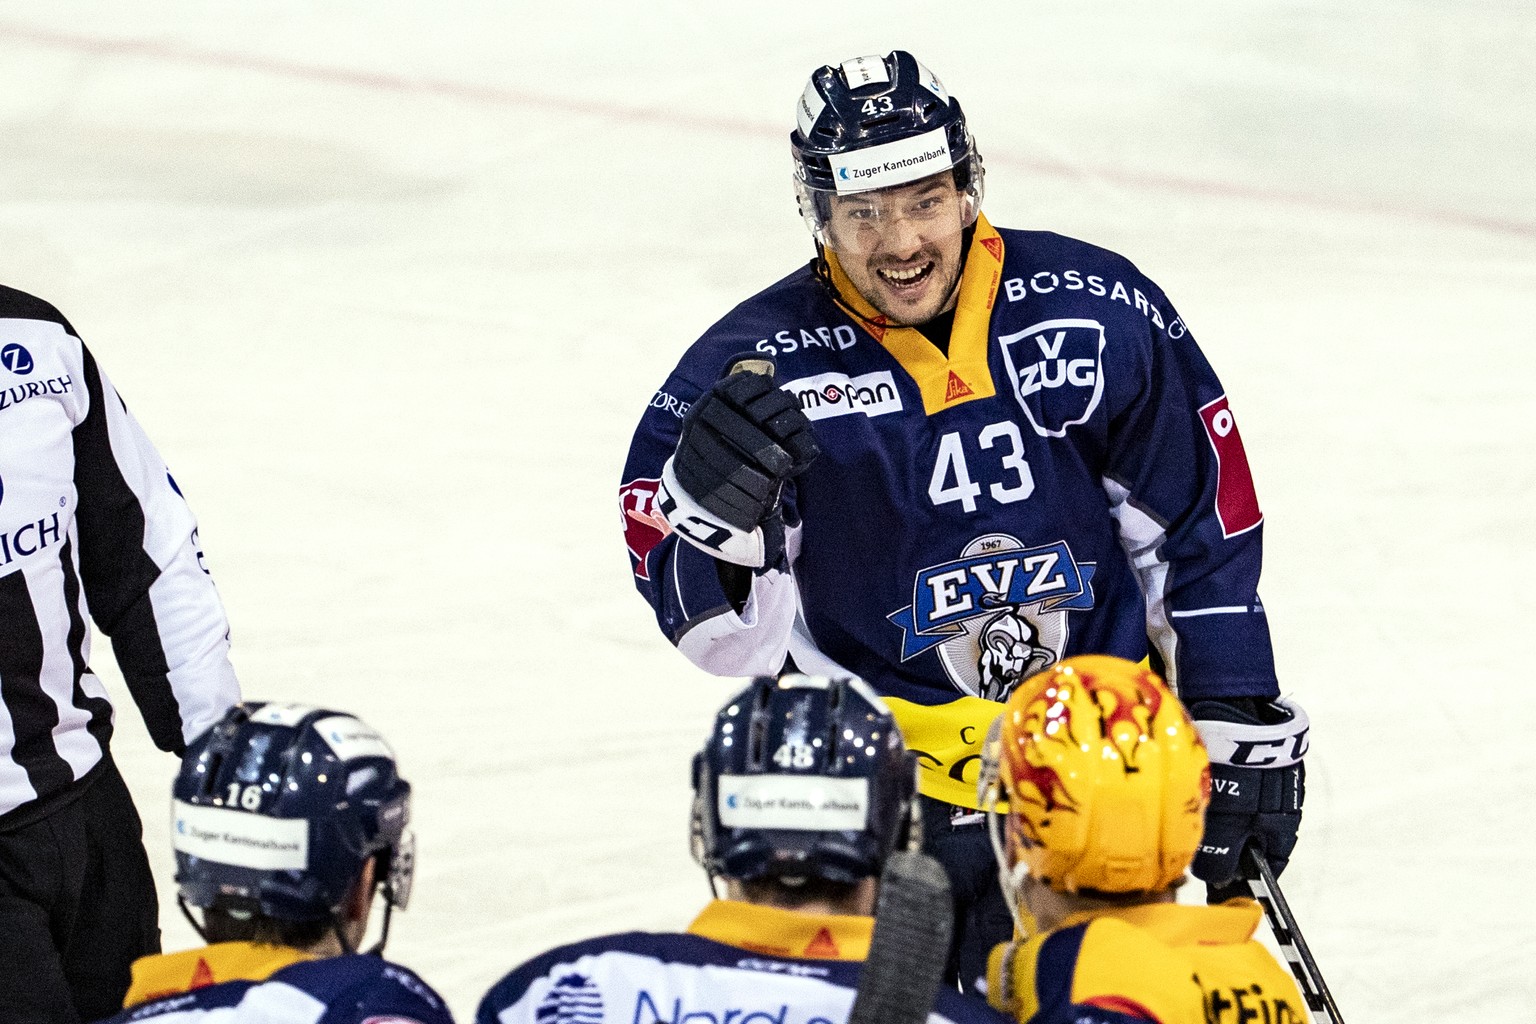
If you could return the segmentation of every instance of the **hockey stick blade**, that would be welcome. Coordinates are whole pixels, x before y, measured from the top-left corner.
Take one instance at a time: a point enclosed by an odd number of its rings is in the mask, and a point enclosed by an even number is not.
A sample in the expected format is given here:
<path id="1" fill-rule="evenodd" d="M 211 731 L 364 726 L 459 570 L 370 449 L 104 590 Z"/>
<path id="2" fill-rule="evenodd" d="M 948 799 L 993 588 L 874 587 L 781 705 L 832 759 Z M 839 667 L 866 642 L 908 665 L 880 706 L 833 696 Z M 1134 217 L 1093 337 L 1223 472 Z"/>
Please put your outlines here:
<path id="1" fill-rule="evenodd" d="M 932 1008 L 948 956 L 952 925 L 953 908 L 947 875 L 937 861 L 919 851 L 897 851 L 890 856 L 883 871 L 869 955 L 863 967 L 848 1024 L 924 1024 Z"/>
<path id="2" fill-rule="evenodd" d="M 1343 1024 L 1342 1017 L 1300 931 L 1276 879 L 1265 858 L 1256 848 L 1250 847 L 1244 852 L 1259 877 L 1248 881 L 1254 897 L 1263 908 L 1271 930 L 1286 959 L 1316 1024 Z"/>

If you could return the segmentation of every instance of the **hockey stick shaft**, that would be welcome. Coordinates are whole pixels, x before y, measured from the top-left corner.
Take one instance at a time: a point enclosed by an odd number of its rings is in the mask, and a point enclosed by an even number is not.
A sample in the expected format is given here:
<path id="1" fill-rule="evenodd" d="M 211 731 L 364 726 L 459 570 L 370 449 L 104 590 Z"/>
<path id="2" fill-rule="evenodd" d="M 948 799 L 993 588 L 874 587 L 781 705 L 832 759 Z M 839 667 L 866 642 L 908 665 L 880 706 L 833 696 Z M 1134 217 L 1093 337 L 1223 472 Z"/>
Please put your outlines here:
<path id="1" fill-rule="evenodd" d="M 1283 952 L 1316 1024 L 1343 1024 L 1343 1020 L 1280 888 L 1279 884 L 1266 859 L 1255 847 L 1248 847 L 1246 854 L 1258 877 L 1250 883 L 1267 916 L 1271 930 Z"/>
<path id="2" fill-rule="evenodd" d="M 891 855 L 882 874 L 874 929 L 869 952 L 861 973 L 848 1024 L 925 1024 L 931 1012 L 948 955 L 952 925 L 953 907 L 947 875 L 934 859 L 916 851 L 899 851 Z"/>

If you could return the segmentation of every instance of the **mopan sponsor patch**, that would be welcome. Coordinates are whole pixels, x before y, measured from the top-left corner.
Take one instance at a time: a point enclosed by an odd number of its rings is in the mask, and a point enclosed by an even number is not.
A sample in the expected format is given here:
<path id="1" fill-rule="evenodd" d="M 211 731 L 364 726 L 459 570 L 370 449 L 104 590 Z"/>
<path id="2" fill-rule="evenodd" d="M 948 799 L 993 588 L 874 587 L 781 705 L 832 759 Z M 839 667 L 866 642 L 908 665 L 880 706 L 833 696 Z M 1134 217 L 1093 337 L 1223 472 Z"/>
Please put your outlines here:
<path id="1" fill-rule="evenodd" d="M 718 809 L 722 825 L 731 828 L 776 828 L 818 831 L 860 830 L 866 826 L 868 818 L 868 782 L 864 779 L 840 779 L 801 775 L 762 775 L 744 776 L 722 775 L 719 780 Z"/>
<path id="2" fill-rule="evenodd" d="M 796 397 L 807 418 L 814 421 L 857 413 L 870 417 L 901 411 L 903 406 L 891 371 L 878 371 L 854 377 L 834 372 L 789 381 L 781 385 L 781 389 Z"/>
<path id="3" fill-rule="evenodd" d="M 305 870 L 308 866 L 308 821 L 304 819 L 275 818 L 237 810 L 193 805 L 178 800 L 173 802 L 172 843 L 175 851 L 217 863 L 260 870 Z"/>

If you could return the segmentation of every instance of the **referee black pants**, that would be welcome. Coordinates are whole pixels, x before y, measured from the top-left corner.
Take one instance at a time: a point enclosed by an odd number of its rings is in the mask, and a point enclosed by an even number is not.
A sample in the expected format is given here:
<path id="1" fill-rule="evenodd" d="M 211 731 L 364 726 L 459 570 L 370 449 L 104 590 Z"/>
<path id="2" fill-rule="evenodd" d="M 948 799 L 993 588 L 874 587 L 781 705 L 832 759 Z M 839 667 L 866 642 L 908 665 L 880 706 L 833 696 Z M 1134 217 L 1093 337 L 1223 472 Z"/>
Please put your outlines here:
<path id="1" fill-rule="evenodd" d="M 143 845 L 141 824 L 124 781 L 109 758 L 76 785 L 84 788 L 72 801 L 39 817 L 28 815 L 25 823 L 0 827 L 0 1020 L 7 1024 L 73 1024 L 94 1021 L 120 1011 L 130 980 L 130 965 L 138 957 L 159 951 L 158 907 L 154 884 Z"/>

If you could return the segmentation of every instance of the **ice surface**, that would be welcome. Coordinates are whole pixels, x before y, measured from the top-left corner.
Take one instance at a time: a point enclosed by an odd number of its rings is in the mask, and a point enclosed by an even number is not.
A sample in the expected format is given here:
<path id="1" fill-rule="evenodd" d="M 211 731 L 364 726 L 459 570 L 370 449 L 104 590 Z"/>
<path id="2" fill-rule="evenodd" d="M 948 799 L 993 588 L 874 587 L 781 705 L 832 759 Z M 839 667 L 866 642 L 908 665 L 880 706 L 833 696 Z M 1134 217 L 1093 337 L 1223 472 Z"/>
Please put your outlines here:
<path id="1" fill-rule="evenodd" d="M 0 8 L 0 280 L 51 299 L 73 320 L 164 452 L 200 517 L 207 552 L 232 618 L 246 693 L 353 709 L 392 737 L 417 791 L 420 881 L 390 949 L 441 988 L 463 1018 L 499 973 L 550 944 L 609 930 L 682 927 L 707 895 L 685 847 L 688 758 L 729 683 L 702 677 L 666 644 L 629 584 L 613 495 L 633 421 L 685 345 L 730 306 L 807 258 L 810 244 L 791 204 L 785 137 L 805 74 L 816 64 L 901 45 L 916 50 L 964 102 L 989 167 L 987 209 L 996 224 L 1061 230 L 1127 253 L 1170 293 L 1224 379 L 1241 422 L 1269 525 L 1265 586 L 1283 680 L 1316 723 L 1304 838 L 1284 883 L 1348 1021 L 1524 1021 L 1535 1017 L 1535 690 L 1527 667 L 1536 572 L 1536 336 L 1526 309 L 1536 292 L 1536 9 L 1521 3 L 780 3 L 771 5 L 328 2 L 246 5 L 151 1 Z M 172 908 L 165 797 L 174 762 L 151 748 L 103 648 L 93 660 L 119 696 L 117 753 L 143 810 L 171 949 L 194 941 Z"/>

